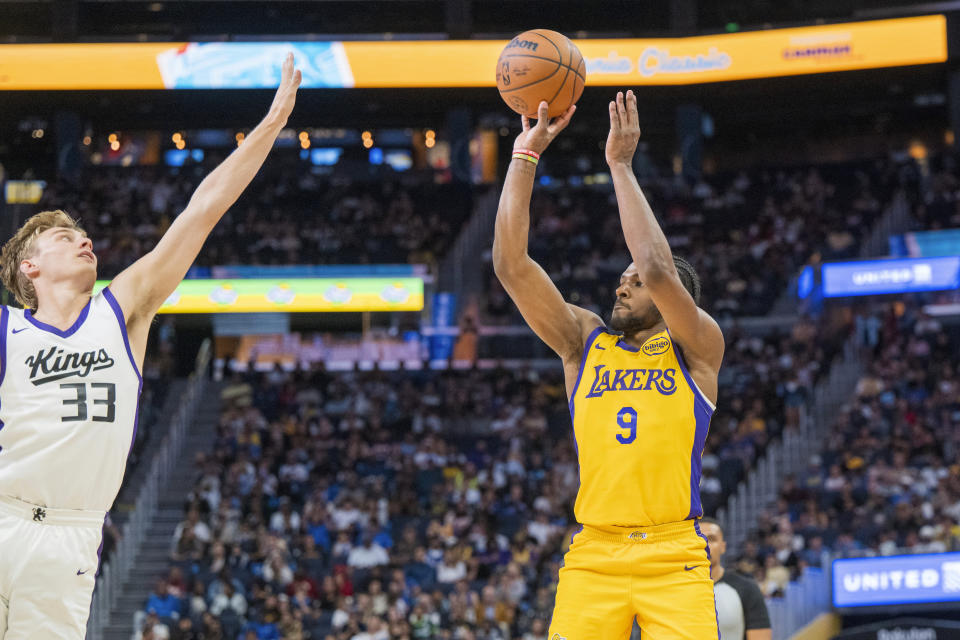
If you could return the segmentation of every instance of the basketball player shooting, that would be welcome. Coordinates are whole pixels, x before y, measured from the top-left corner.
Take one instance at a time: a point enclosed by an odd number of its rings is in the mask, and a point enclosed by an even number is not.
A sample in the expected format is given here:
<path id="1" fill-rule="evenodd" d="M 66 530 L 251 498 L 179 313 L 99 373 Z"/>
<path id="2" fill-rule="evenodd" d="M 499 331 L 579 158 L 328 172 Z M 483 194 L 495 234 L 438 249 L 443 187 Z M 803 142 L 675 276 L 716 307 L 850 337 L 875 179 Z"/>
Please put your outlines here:
<path id="1" fill-rule="evenodd" d="M 701 640 L 719 637 L 707 542 L 699 530 L 701 457 L 715 402 L 724 342 L 718 323 L 697 306 L 701 286 L 692 265 L 674 255 L 634 176 L 631 165 L 640 134 L 636 97 L 629 91 L 609 103 L 610 128 L 605 152 L 615 189 L 624 236 L 633 261 L 621 275 L 609 327 L 596 314 L 565 302 L 547 274 L 527 253 L 530 202 L 538 157 L 569 123 L 575 108 L 549 122 L 546 101 L 540 104 L 536 126 L 523 117 L 523 130 L 516 140 L 496 219 L 493 259 L 496 274 L 532 329 L 562 358 L 580 468 L 580 485 L 575 505 L 575 517 L 582 527 L 573 539 L 561 570 L 549 638 L 553 640 L 627 640 L 635 618 L 646 640 Z"/>
<path id="2" fill-rule="evenodd" d="M 74 219 L 62 211 L 46 211 L 31 217 L 5 245 L 0 256 L 2 282 L 25 308 L 0 307 L 0 595 L 0 640 L 83 639 L 99 564 L 103 521 L 121 486 L 126 462 L 135 435 L 142 367 L 151 320 L 184 277 L 213 228 L 258 172 L 293 109 L 301 76 L 290 53 L 282 63 L 282 80 L 266 117 L 222 164 L 206 177 L 155 248 L 118 275 L 107 288 L 92 297 L 98 267 L 92 243 Z"/>

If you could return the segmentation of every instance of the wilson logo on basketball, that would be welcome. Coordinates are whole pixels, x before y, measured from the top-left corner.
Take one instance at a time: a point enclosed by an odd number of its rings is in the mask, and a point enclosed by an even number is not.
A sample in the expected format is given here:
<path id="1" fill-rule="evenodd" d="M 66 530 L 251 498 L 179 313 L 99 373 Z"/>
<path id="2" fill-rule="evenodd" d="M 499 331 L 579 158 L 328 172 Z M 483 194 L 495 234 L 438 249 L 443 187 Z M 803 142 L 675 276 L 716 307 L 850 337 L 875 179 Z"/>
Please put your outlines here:
<path id="1" fill-rule="evenodd" d="M 507 46 L 508 49 L 517 47 L 528 50 L 532 51 L 536 51 L 538 47 L 539 43 L 534 42 L 527 40 L 523 40 L 519 38 L 514 38 Z"/>
<path id="2" fill-rule="evenodd" d="M 667 351 L 670 345 L 670 341 L 664 336 L 649 339 L 642 347 L 642 352 L 649 356 L 658 355 L 664 353 Z"/>

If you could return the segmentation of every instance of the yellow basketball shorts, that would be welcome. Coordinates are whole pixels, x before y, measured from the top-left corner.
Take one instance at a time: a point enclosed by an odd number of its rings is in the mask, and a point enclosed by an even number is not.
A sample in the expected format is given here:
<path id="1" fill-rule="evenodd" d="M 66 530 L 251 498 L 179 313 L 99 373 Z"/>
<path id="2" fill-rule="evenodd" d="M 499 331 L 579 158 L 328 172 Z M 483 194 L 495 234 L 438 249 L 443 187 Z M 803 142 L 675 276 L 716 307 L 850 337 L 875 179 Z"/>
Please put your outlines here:
<path id="1" fill-rule="evenodd" d="M 718 640 L 719 634 L 707 542 L 700 532 L 698 520 L 686 521 L 633 529 L 585 526 L 574 537 L 560 570 L 554 612 L 548 636 L 549 640 L 626 640 L 630 637 L 633 620 L 637 620 L 644 640 Z"/>

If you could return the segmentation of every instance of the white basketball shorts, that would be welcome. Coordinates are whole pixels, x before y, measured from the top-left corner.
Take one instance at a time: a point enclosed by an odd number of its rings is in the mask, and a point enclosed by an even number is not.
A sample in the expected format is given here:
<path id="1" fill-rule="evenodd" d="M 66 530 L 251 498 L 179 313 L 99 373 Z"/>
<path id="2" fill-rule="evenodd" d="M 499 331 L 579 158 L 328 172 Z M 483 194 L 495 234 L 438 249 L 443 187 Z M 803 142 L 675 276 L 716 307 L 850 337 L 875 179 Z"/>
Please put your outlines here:
<path id="1" fill-rule="evenodd" d="M 45 639 L 81 640 L 85 637 L 102 542 L 103 512 L 49 509 L 0 495 L 0 617 L 0 640 L 36 640 Z"/>

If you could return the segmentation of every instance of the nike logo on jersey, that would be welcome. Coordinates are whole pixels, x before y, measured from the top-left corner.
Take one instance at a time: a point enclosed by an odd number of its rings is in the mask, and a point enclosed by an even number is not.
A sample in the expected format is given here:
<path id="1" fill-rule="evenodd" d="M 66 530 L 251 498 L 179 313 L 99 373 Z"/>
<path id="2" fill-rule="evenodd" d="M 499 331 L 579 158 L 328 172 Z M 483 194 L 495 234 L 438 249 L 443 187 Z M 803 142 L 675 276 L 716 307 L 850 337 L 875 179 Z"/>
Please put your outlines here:
<path id="1" fill-rule="evenodd" d="M 685 565 L 684 568 L 685 571 L 690 571 L 698 567 L 696 566 L 698 565 L 690 566 L 689 566 Z"/>
<path id="2" fill-rule="evenodd" d="M 10 332 L 13 334 L 16 334 L 27 330 L 30 327 L 26 327 L 18 329 L 14 329 Z"/>
<path id="3" fill-rule="evenodd" d="M 595 348 L 599 350 L 606 350 L 605 347 L 603 347 L 599 345 L 595 345 Z"/>
<path id="4" fill-rule="evenodd" d="M 88 570 L 82 570 L 84 571 L 78 570 L 76 575 L 80 576 L 81 575 L 85 574 Z"/>
<path id="5" fill-rule="evenodd" d="M 35 386 L 73 376 L 85 377 L 93 371 L 105 369 L 114 366 L 114 359 L 103 349 L 96 351 L 65 353 L 63 349 L 54 346 L 46 350 L 41 349 L 36 355 L 28 357 L 25 361 L 26 366 L 30 368 L 30 375 L 31 383 Z"/>

